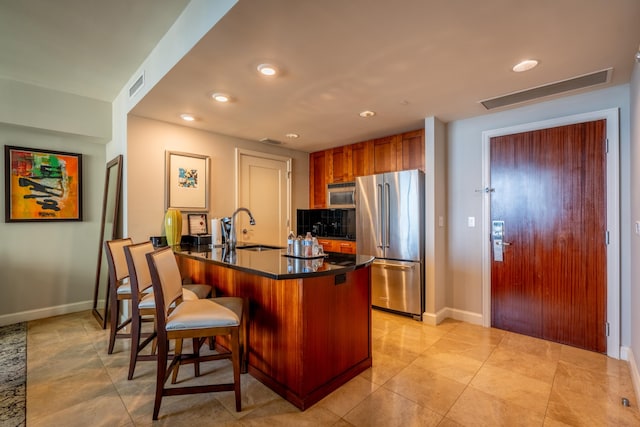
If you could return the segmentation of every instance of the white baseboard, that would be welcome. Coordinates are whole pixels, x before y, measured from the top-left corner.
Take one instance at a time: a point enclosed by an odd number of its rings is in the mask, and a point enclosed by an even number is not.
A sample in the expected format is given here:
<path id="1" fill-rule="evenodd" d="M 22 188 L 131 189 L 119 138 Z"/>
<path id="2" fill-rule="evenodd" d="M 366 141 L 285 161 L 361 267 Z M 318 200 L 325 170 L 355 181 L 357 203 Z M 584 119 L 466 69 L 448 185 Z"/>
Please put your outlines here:
<path id="1" fill-rule="evenodd" d="M 619 358 L 622 360 L 629 361 L 629 357 L 630 357 L 629 353 L 631 353 L 631 349 L 629 347 L 621 346 L 620 349 L 619 354 Z"/>
<path id="2" fill-rule="evenodd" d="M 93 301 L 85 301 L 81 302 L 37 309 L 3 315 L 0 315 L 0 326 L 3 326 L 28 321 L 34 320 L 66 314 L 92 309 L 93 305 Z"/>
<path id="3" fill-rule="evenodd" d="M 423 322 L 434 326 L 439 324 L 446 319 L 449 318 L 462 321 L 473 324 L 479 325 L 483 325 L 483 318 L 481 314 L 446 307 L 440 310 L 436 313 L 429 313 L 425 312 L 423 315 Z"/>
<path id="4" fill-rule="evenodd" d="M 630 369 L 631 377 L 635 393 L 636 403 L 640 397 L 640 372 L 633 353 L 632 349 L 627 347 L 621 347 L 621 358 L 623 354 L 626 356 L 625 360 L 628 360 Z"/>

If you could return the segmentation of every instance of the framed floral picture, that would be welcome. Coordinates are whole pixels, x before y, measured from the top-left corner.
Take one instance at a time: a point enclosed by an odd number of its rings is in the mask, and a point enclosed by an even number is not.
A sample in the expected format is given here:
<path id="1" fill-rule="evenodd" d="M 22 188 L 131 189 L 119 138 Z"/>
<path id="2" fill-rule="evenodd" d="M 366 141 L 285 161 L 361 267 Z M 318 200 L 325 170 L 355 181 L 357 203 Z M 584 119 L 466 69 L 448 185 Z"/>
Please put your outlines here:
<path id="1" fill-rule="evenodd" d="M 165 171 L 166 175 L 165 190 L 165 209 L 172 208 L 178 209 L 182 211 L 205 212 L 209 210 L 209 193 L 208 189 L 209 173 L 209 157 L 207 156 L 169 151 L 166 151 L 165 162 Z"/>
<path id="2" fill-rule="evenodd" d="M 5 145 L 5 222 L 36 221 L 82 221 L 83 208 L 82 197 L 82 154 L 11 146 Z"/>

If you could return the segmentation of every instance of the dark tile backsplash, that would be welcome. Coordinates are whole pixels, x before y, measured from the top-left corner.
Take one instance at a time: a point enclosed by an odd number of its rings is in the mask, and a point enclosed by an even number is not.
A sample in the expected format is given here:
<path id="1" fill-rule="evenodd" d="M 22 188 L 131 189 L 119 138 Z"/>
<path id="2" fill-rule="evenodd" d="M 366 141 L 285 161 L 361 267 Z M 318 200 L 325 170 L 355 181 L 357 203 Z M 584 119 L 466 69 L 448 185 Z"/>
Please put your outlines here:
<path id="1" fill-rule="evenodd" d="M 344 239 L 355 240 L 356 220 L 355 209 L 351 208 L 347 209 L 297 209 L 297 234 L 304 236 L 307 232 L 311 232 L 313 236 Z"/>

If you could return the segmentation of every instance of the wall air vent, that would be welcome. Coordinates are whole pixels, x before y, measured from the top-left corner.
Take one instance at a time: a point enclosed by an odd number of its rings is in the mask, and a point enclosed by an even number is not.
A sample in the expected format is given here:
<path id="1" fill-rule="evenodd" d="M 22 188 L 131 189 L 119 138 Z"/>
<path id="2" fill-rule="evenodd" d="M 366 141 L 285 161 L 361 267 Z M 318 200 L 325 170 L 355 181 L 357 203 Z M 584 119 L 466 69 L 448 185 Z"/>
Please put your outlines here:
<path id="1" fill-rule="evenodd" d="M 145 73 L 144 75 L 144 71 L 133 84 L 130 88 L 129 91 L 129 97 L 131 98 L 136 95 L 137 92 L 143 87 L 144 83 Z"/>
<path id="2" fill-rule="evenodd" d="M 481 101 L 480 102 L 485 108 L 489 110 L 528 101 L 535 99 L 588 87 L 609 82 L 613 68 L 609 68 L 604 70 L 584 75 L 561 81 L 517 92 L 494 98 Z"/>
<path id="3" fill-rule="evenodd" d="M 262 138 L 264 139 L 260 139 L 259 141 L 266 144 L 275 145 L 280 145 L 283 143 L 280 141 L 267 138 Z"/>

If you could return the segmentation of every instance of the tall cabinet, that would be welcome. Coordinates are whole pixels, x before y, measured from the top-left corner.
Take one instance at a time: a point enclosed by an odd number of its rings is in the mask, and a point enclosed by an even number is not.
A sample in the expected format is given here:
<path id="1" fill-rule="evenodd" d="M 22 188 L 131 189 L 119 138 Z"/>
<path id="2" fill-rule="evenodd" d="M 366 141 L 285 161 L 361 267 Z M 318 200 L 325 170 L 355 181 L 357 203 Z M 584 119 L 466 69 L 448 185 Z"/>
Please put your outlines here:
<path id="1" fill-rule="evenodd" d="M 328 172 L 329 170 L 327 158 L 327 151 L 320 151 L 309 154 L 309 171 L 310 175 L 309 180 L 309 208 L 322 208 L 326 207 L 326 188 Z"/>

